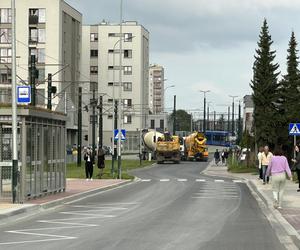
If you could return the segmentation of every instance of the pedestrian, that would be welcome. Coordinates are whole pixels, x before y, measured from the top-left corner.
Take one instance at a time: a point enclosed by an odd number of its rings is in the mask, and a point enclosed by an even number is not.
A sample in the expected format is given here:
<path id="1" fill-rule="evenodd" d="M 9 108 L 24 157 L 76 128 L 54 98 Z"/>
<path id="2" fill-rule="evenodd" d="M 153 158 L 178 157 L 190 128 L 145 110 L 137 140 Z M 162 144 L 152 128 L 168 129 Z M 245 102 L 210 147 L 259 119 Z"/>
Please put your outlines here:
<path id="1" fill-rule="evenodd" d="M 221 154 L 222 164 L 225 165 L 225 150 L 223 149 Z"/>
<path id="2" fill-rule="evenodd" d="M 227 149 L 226 148 L 224 153 L 225 163 L 225 167 L 227 165 L 228 157 L 229 157 L 229 153 Z"/>
<path id="3" fill-rule="evenodd" d="M 84 155 L 85 165 L 86 179 L 87 181 L 90 180 L 92 181 L 93 179 L 92 180 L 93 174 L 93 170 L 94 158 L 92 150 L 88 147 Z"/>
<path id="4" fill-rule="evenodd" d="M 264 151 L 264 148 L 263 147 L 259 147 L 259 151 L 257 155 L 258 163 L 258 167 L 257 165 L 259 173 L 259 178 L 257 178 L 262 180 L 263 178 L 262 163 L 262 155 Z"/>
<path id="5" fill-rule="evenodd" d="M 214 154 L 215 163 L 218 167 L 218 164 L 220 160 L 220 154 L 217 148 Z"/>
<path id="6" fill-rule="evenodd" d="M 103 173 L 105 166 L 105 153 L 103 149 L 104 148 L 99 147 L 97 158 L 97 166 L 99 170 L 99 175 L 98 173 L 99 178 L 102 178 Z"/>
<path id="7" fill-rule="evenodd" d="M 262 169 L 263 184 L 269 183 L 269 178 L 266 174 L 266 172 L 268 168 L 268 166 L 273 155 L 269 150 L 269 147 L 267 146 L 265 146 L 262 155 L 261 165 Z"/>
<path id="8" fill-rule="evenodd" d="M 274 154 L 271 158 L 266 172 L 266 176 L 272 176 L 272 185 L 274 201 L 274 207 L 275 209 L 280 208 L 278 209 L 282 208 L 283 195 L 286 182 L 286 174 L 292 181 L 292 176 L 290 168 L 286 157 L 284 155 L 283 157 L 283 152 L 281 148 L 280 147 L 276 147 Z"/>
<path id="9" fill-rule="evenodd" d="M 295 148 L 296 154 L 297 154 L 295 159 L 292 159 L 292 163 L 293 161 L 295 165 L 294 164 L 294 168 L 297 174 L 298 180 L 298 187 L 297 192 L 300 192 L 300 154 L 299 145 L 296 145 Z"/>

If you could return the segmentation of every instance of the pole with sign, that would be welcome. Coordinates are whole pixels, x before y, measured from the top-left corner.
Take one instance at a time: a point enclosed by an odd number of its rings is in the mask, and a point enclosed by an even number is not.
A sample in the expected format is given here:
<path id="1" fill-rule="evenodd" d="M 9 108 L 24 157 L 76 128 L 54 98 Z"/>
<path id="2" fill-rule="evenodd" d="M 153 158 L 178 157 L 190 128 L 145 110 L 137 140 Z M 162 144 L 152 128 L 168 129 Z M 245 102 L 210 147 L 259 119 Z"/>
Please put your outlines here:
<path id="1" fill-rule="evenodd" d="M 299 136 L 300 136 L 300 123 L 290 123 L 289 126 L 289 135 L 293 135 L 294 137 L 294 158 L 296 158 L 296 153 L 295 149 L 296 143 L 296 137 Z"/>

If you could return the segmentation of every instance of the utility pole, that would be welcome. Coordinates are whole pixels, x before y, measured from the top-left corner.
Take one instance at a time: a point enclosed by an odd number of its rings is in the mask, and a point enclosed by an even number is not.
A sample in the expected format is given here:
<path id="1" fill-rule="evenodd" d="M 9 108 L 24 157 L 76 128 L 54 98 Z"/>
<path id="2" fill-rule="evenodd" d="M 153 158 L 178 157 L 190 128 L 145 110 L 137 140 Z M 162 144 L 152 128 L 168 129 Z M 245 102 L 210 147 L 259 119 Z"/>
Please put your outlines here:
<path id="1" fill-rule="evenodd" d="M 176 118 L 176 95 L 174 95 L 174 102 L 173 117 L 173 135 L 177 134 L 176 133 L 176 121 L 177 123 Z"/>
<path id="2" fill-rule="evenodd" d="M 230 95 L 228 96 L 232 98 L 232 122 L 231 126 L 232 126 L 231 128 L 232 136 L 234 136 L 235 130 L 235 120 L 234 109 L 235 107 L 234 102 L 235 98 L 239 97 L 238 96 L 234 96 Z"/>
<path id="3" fill-rule="evenodd" d="M 82 147 L 82 87 L 79 87 L 78 90 L 78 130 L 77 137 L 78 135 L 77 142 L 78 147 L 77 152 L 77 166 L 81 167 L 81 161 L 82 161 L 81 157 Z"/>
<path id="4" fill-rule="evenodd" d="M 119 118 L 118 120 L 119 124 L 118 129 L 119 127 L 118 136 L 118 178 L 121 179 L 122 175 L 121 156 L 121 146 L 122 130 L 121 126 L 122 114 L 122 79 L 123 67 L 122 63 L 123 51 L 122 45 L 123 33 L 122 27 L 123 17 L 123 0 L 120 0 L 120 34 L 119 61 L 119 101 L 118 106 L 119 104 L 118 113 Z"/>
<path id="5" fill-rule="evenodd" d="M 238 118 L 238 140 L 240 144 L 242 137 L 242 130 L 241 115 L 241 101 L 239 101 L 239 105 Z"/>
<path id="6" fill-rule="evenodd" d="M 96 90 L 96 83 L 94 83 L 92 84 L 93 88 L 92 93 L 93 93 L 92 102 L 92 144 L 93 152 L 93 156 L 95 156 L 96 142 L 96 124 L 97 120 L 96 115 L 96 111 L 97 101 L 95 96 Z"/>
<path id="7" fill-rule="evenodd" d="M 113 147 L 112 152 L 113 150 L 112 155 L 113 153 L 112 158 L 112 163 L 111 174 L 113 177 L 114 179 L 114 174 L 115 172 L 114 167 L 114 163 L 116 159 L 117 155 L 116 141 L 113 135 L 112 139 L 112 143 Z M 119 101 L 115 100 L 114 105 L 114 129 L 117 129 L 118 123 L 118 102 Z"/>
<path id="8" fill-rule="evenodd" d="M 210 90 L 205 90 L 207 91 L 200 90 L 200 93 L 201 91 L 204 95 L 204 107 L 203 122 L 203 131 L 205 134 L 206 130 L 206 93 L 210 92 Z"/>
<path id="9" fill-rule="evenodd" d="M 48 96 L 47 105 L 47 109 L 52 110 L 52 94 L 51 96 L 52 92 L 52 75 L 50 72 L 48 75 L 48 93 L 47 98 Z"/>
<path id="10" fill-rule="evenodd" d="M 12 25 L 12 138 L 13 136 L 12 149 L 13 153 L 12 158 L 12 199 L 13 203 L 17 203 L 17 199 L 18 177 L 18 171 L 19 173 L 18 164 L 18 159 L 17 138 L 17 110 L 16 85 L 17 87 L 16 78 L 16 24 L 16 17 L 15 0 L 12 0 L 11 3 Z"/>
<path id="11" fill-rule="evenodd" d="M 214 111 L 214 122 L 213 123 L 214 131 L 216 131 L 216 111 Z"/>
<path id="12" fill-rule="evenodd" d="M 37 73 L 36 66 L 36 57 L 35 55 L 31 55 L 30 59 L 30 77 L 31 95 L 31 105 L 35 106 L 36 104 L 36 77 Z"/>
<path id="13" fill-rule="evenodd" d="M 228 125 L 227 123 L 228 126 L 227 131 L 230 132 L 230 106 L 228 106 Z"/>
<path id="14" fill-rule="evenodd" d="M 99 105 L 99 134 L 98 132 L 99 136 L 99 148 L 102 148 L 103 146 L 103 96 L 100 96 Z"/>
<path id="15" fill-rule="evenodd" d="M 210 130 L 210 113 L 209 104 L 208 102 L 207 109 L 207 129 Z"/>

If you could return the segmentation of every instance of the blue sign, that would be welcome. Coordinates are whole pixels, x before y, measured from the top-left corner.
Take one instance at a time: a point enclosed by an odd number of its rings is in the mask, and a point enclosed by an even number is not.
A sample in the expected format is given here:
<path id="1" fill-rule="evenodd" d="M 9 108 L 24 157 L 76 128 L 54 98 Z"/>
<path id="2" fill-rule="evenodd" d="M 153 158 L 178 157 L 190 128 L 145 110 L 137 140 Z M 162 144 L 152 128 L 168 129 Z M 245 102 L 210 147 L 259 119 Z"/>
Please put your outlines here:
<path id="1" fill-rule="evenodd" d="M 126 130 L 125 129 L 121 129 L 121 140 L 124 141 L 126 140 Z M 118 135 L 119 131 L 120 130 L 116 129 L 114 131 L 114 140 L 117 141 L 118 141 L 119 133 Z"/>
<path id="2" fill-rule="evenodd" d="M 289 135 L 300 136 L 300 123 L 292 123 L 290 124 L 289 125 Z"/>
<path id="3" fill-rule="evenodd" d="M 31 87 L 29 86 L 17 86 L 17 103 L 22 104 L 27 104 L 31 103 Z"/>

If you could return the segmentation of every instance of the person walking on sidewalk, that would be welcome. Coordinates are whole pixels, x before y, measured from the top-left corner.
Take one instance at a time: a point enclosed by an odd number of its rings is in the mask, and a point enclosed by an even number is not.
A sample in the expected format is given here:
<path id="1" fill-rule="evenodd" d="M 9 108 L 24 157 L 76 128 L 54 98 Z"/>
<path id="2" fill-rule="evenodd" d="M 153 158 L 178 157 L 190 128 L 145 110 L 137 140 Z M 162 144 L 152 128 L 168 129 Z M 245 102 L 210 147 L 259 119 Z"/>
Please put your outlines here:
<path id="1" fill-rule="evenodd" d="M 272 186 L 274 201 L 274 207 L 275 209 L 280 208 L 278 209 L 282 208 L 282 203 L 284 190 L 286 182 L 286 174 L 288 175 L 291 180 L 292 176 L 290 168 L 286 157 L 284 155 L 283 157 L 283 152 L 281 148 L 277 146 L 274 152 L 274 156 L 272 156 L 270 161 L 266 172 L 266 176 L 272 176 Z"/>
<path id="2" fill-rule="evenodd" d="M 297 154 L 295 159 L 292 159 L 292 163 L 293 161 L 295 165 L 294 166 L 295 171 L 297 172 L 298 182 L 298 187 L 297 192 L 300 192 L 300 154 L 299 145 L 296 145 L 295 148 L 296 154 Z"/>
<path id="3" fill-rule="evenodd" d="M 258 161 L 258 167 L 259 175 L 259 179 L 263 180 L 261 179 L 263 179 L 262 164 L 262 156 L 264 149 L 263 147 L 260 147 L 259 150 L 257 157 Z"/>
<path id="4" fill-rule="evenodd" d="M 94 158 L 92 150 L 89 148 L 87 148 L 87 150 L 84 155 L 85 165 L 86 179 L 87 181 L 90 180 L 92 181 L 93 179 L 92 180 L 93 174 L 93 170 Z"/>
<path id="5" fill-rule="evenodd" d="M 262 154 L 262 160 L 261 164 L 262 170 L 263 184 L 269 183 L 269 178 L 266 174 L 266 172 L 268 168 L 268 166 L 273 155 L 269 150 L 269 147 L 267 146 L 264 147 L 264 152 Z"/>
<path id="6" fill-rule="evenodd" d="M 215 163 L 218 167 L 218 164 L 220 160 L 220 154 L 217 148 L 214 154 Z"/>

